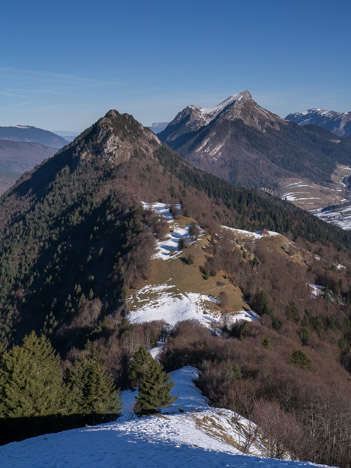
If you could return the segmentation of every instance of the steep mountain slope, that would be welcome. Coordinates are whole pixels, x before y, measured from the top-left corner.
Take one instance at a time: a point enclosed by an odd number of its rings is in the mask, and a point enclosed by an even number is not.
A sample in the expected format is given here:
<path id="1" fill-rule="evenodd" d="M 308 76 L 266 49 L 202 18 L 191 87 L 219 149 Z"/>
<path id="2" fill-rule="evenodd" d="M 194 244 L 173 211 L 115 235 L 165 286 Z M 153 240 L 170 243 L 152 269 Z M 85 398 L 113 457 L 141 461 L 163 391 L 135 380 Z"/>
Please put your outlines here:
<path id="1" fill-rule="evenodd" d="M 143 276 L 148 269 L 152 237 L 141 201 L 181 202 L 189 215 L 195 214 L 201 225 L 210 226 L 219 221 L 236 227 L 256 230 L 263 227 L 315 242 L 328 242 L 343 250 L 351 244 L 349 235 L 327 225 L 286 203 L 250 190 L 238 189 L 190 166 L 160 142 L 150 130 L 144 128 L 130 116 L 111 111 L 77 139 L 35 170 L 24 175 L 1 200 L 0 208 L 1 272 L 1 286 L 2 334 L 11 340 L 11 332 L 17 340 L 31 329 L 43 329 L 51 333 L 61 330 L 63 343 L 78 342 L 85 333 L 78 324 L 88 321 L 91 331 L 108 314 L 123 307 L 125 290 Z"/>
<path id="2" fill-rule="evenodd" d="M 292 113 L 286 116 L 286 120 L 296 123 L 303 126 L 312 124 L 322 127 L 340 137 L 351 136 L 351 111 L 343 113 L 334 111 L 329 111 L 325 109 L 321 109 L 311 108 L 304 112 L 300 112 Z"/>
<path id="3" fill-rule="evenodd" d="M 32 169 L 33 167 L 54 154 L 57 150 L 55 148 L 37 143 L 22 142 L 6 140 L 0 140 L 0 194 L 12 186 L 17 179 L 25 172 Z"/>
<path id="4" fill-rule="evenodd" d="M 19 125 L 17 126 L 11 126 L 7 127 L 3 126 L 0 126 L 0 140 L 5 140 L 27 142 L 31 142 L 38 143 L 56 148 L 60 148 L 67 144 L 67 141 L 63 138 L 49 131 L 45 130 L 32 126 L 27 126 Z"/>
<path id="5" fill-rule="evenodd" d="M 127 388 L 129 363 L 139 346 L 144 345 L 155 355 L 163 349 L 158 358 L 170 372 L 190 364 L 200 369 L 199 386 L 215 405 L 234 411 L 256 422 L 274 421 L 275 426 L 267 431 L 290 436 L 284 440 L 299 457 L 334 463 L 350 458 L 349 431 L 344 421 L 350 419 L 351 324 L 350 319 L 351 282 L 351 234 L 329 225 L 288 203 L 251 189 L 241 189 L 191 166 L 129 115 L 111 111 L 75 140 L 37 168 L 26 174 L 0 200 L 0 271 L 1 349 L 19 341 L 33 329 L 49 336 L 65 367 L 87 352 L 100 352 L 101 359 L 121 387 Z M 321 422 L 316 429 L 314 423 L 317 412 Z"/>
<path id="6" fill-rule="evenodd" d="M 302 127 L 283 119 L 259 106 L 248 91 L 244 91 L 227 99 L 212 109 L 206 109 L 195 106 L 189 106 L 179 113 L 163 132 L 159 134 L 160 139 L 179 152 L 183 158 L 200 168 L 216 175 L 232 183 L 243 186 L 254 186 L 277 190 L 283 180 L 290 177 L 303 177 L 319 184 L 331 183 L 331 177 L 337 162 L 349 165 L 351 161 L 350 145 L 335 140 L 334 135 L 317 127 Z"/>

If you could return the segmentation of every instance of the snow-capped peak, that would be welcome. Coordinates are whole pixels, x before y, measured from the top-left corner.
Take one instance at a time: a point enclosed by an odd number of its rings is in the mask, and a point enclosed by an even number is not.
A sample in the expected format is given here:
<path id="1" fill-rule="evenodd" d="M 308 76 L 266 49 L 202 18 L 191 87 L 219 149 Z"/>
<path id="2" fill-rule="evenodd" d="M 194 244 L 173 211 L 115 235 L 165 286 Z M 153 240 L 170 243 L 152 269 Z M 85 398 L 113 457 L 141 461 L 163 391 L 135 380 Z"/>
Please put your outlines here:
<path id="1" fill-rule="evenodd" d="M 215 115 L 217 115 L 228 106 L 238 101 L 240 101 L 246 98 L 252 98 L 251 94 L 246 90 L 229 97 L 217 105 L 211 108 L 199 108 L 199 109 L 204 116 L 212 115 L 210 116 L 212 117 Z"/>
<path id="2" fill-rule="evenodd" d="M 228 107 L 234 105 L 238 102 L 248 99 L 252 99 L 252 96 L 250 92 L 246 90 L 241 92 L 233 95 L 227 98 L 217 105 L 211 108 L 203 108 L 195 106 L 189 106 L 190 108 L 195 109 L 200 113 L 201 117 L 205 120 L 207 124 L 213 120 L 224 110 Z"/>

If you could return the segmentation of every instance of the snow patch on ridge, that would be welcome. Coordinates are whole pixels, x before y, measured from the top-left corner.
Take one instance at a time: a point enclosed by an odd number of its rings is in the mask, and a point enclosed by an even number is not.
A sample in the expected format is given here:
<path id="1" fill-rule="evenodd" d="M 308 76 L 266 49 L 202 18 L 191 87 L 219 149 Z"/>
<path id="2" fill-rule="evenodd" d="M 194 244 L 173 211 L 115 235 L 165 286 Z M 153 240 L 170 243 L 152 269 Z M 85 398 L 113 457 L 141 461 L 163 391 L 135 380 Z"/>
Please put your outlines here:
<path id="1" fill-rule="evenodd" d="M 148 203 L 141 201 L 142 205 L 144 209 L 149 209 L 153 211 L 166 219 L 168 223 L 173 225 L 171 231 L 167 234 L 165 239 L 157 242 L 157 251 L 153 258 L 156 259 L 168 260 L 177 256 L 180 251 L 178 247 L 180 239 L 187 239 L 189 245 L 193 242 L 189 242 L 191 237 L 189 233 L 190 225 L 182 228 L 176 223 L 174 218 L 170 211 L 170 204 L 160 203 L 162 202 Z M 181 204 L 175 204 L 176 209 L 181 209 Z"/>
<path id="2" fill-rule="evenodd" d="M 309 284 L 309 285 L 312 290 L 312 296 L 315 297 L 323 296 L 325 287 L 321 286 L 322 285 Z"/>
<path id="3" fill-rule="evenodd" d="M 206 327 L 221 326 L 222 316 L 219 312 L 211 308 L 211 304 L 215 304 L 219 301 L 211 296 L 195 293 L 180 293 L 175 286 L 165 284 L 156 286 L 147 286 L 136 292 L 132 297 L 128 299 L 128 304 L 131 308 L 136 307 L 129 313 L 128 318 L 131 323 L 140 323 L 163 320 L 172 327 L 181 321 L 190 320 L 197 320 Z"/>
<path id="4" fill-rule="evenodd" d="M 267 234 L 262 231 L 253 232 L 239 229 L 233 228 L 223 225 L 221 227 L 225 229 L 230 230 L 238 234 L 243 235 L 257 239 L 261 239 L 265 237 L 272 236 L 276 236 L 280 235 L 279 233 L 272 231 L 267 231 Z"/>
<path id="5" fill-rule="evenodd" d="M 258 315 L 253 311 L 242 309 L 236 312 L 229 312 L 224 314 L 214 306 L 219 304 L 219 300 L 212 296 L 190 292 L 182 293 L 174 285 L 168 284 L 163 284 L 154 286 L 148 285 L 136 292 L 128 298 L 127 302 L 130 309 L 128 318 L 131 323 L 141 323 L 155 321 L 165 321 L 169 326 L 173 327 L 179 322 L 189 320 L 197 320 L 204 326 L 208 328 L 219 328 L 224 325 L 224 321 L 227 325 L 231 325 L 239 321 L 255 321 L 259 320 Z"/>

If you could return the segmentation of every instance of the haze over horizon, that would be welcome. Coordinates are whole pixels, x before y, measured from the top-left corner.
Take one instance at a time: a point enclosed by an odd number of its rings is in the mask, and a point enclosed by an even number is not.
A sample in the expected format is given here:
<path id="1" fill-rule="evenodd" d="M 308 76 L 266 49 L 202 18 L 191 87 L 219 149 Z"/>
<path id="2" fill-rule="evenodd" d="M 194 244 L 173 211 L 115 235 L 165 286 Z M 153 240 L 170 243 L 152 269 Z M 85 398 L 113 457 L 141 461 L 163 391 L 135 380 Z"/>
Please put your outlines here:
<path id="1" fill-rule="evenodd" d="M 222 1 L 215 5 L 210 1 L 179 2 L 175 5 L 156 0 L 148 3 L 139 0 L 128 4 L 104 0 L 97 5 L 93 1 L 60 2 L 60 8 L 55 10 L 45 2 L 36 0 L 29 3 L 21 0 L 14 5 L 7 1 L 3 6 L 0 36 L 4 47 L 0 69 L 0 125 L 32 125 L 50 130 L 81 131 L 112 108 L 132 114 L 145 125 L 171 120 L 181 109 L 190 104 L 210 108 L 232 94 L 248 89 L 259 104 L 283 117 L 289 113 L 317 107 L 344 112 L 351 110 L 350 71 L 348 25 L 351 9 L 350 2 L 340 0 L 331 7 L 330 2 L 311 0 L 307 4 L 301 0 L 291 3 L 274 0 L 265 3 L 257 1 Z"/>

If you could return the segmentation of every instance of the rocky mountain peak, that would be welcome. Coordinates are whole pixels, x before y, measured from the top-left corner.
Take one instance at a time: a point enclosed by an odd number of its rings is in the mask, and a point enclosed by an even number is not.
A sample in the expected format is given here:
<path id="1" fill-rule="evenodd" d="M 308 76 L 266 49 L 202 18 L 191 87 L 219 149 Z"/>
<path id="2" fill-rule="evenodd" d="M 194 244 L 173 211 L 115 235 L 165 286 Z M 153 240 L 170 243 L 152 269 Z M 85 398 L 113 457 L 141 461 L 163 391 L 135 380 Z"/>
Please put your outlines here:
<path id="1" fill-rule="evenodd" d="M 265 133 L 267 127 L 273 128 L 279 130 L 282 125 L 286 125 L 285 120 L 273 113 L 263 108 L 256 103 L 249 91 L 244 90 L 227 98 L 212 108 L 204 108 L 193 105 L 190 105 L 177 114 L 175 118 L 160 135 L 161 139 L 169 143 L 179 139 L 183 135 L 198 131 L 206 127 L 210 127 L 214 129 L 224 121 L 242 120 L 245 124 Z"/>
<path id="2" fill-rule="evenodd" d="M 144 127 L 129 114 L 122 114 L 115 110 L 110 110 L 91 127 L 80 135 L 74 142 L 74 146 L 78 148 L 80 156 L 87 160 L 97 157 L 102 158 L 107 162 L 113 164 L 118 164 L 126 161 L 137 152 L 150 153 L 161 143 L 152 131 Z"/>
<path id="3" fill-rule="evenodd" d="M 242 120 L 247 125 L 265 133 L 266 128 L 269 127 L 279 130 L 280 126 L 284 124 L 284 120 L 277 115 L 265 109 L 259 105 L 257 103 L 252 97 L 251 93 L 245 90 L 238 94 L 233 96 L 222 103 L 223 105 L 227 100 L 227 104 L 219 114 L 218 117 L 219 122 L 223 120 Z"/>

